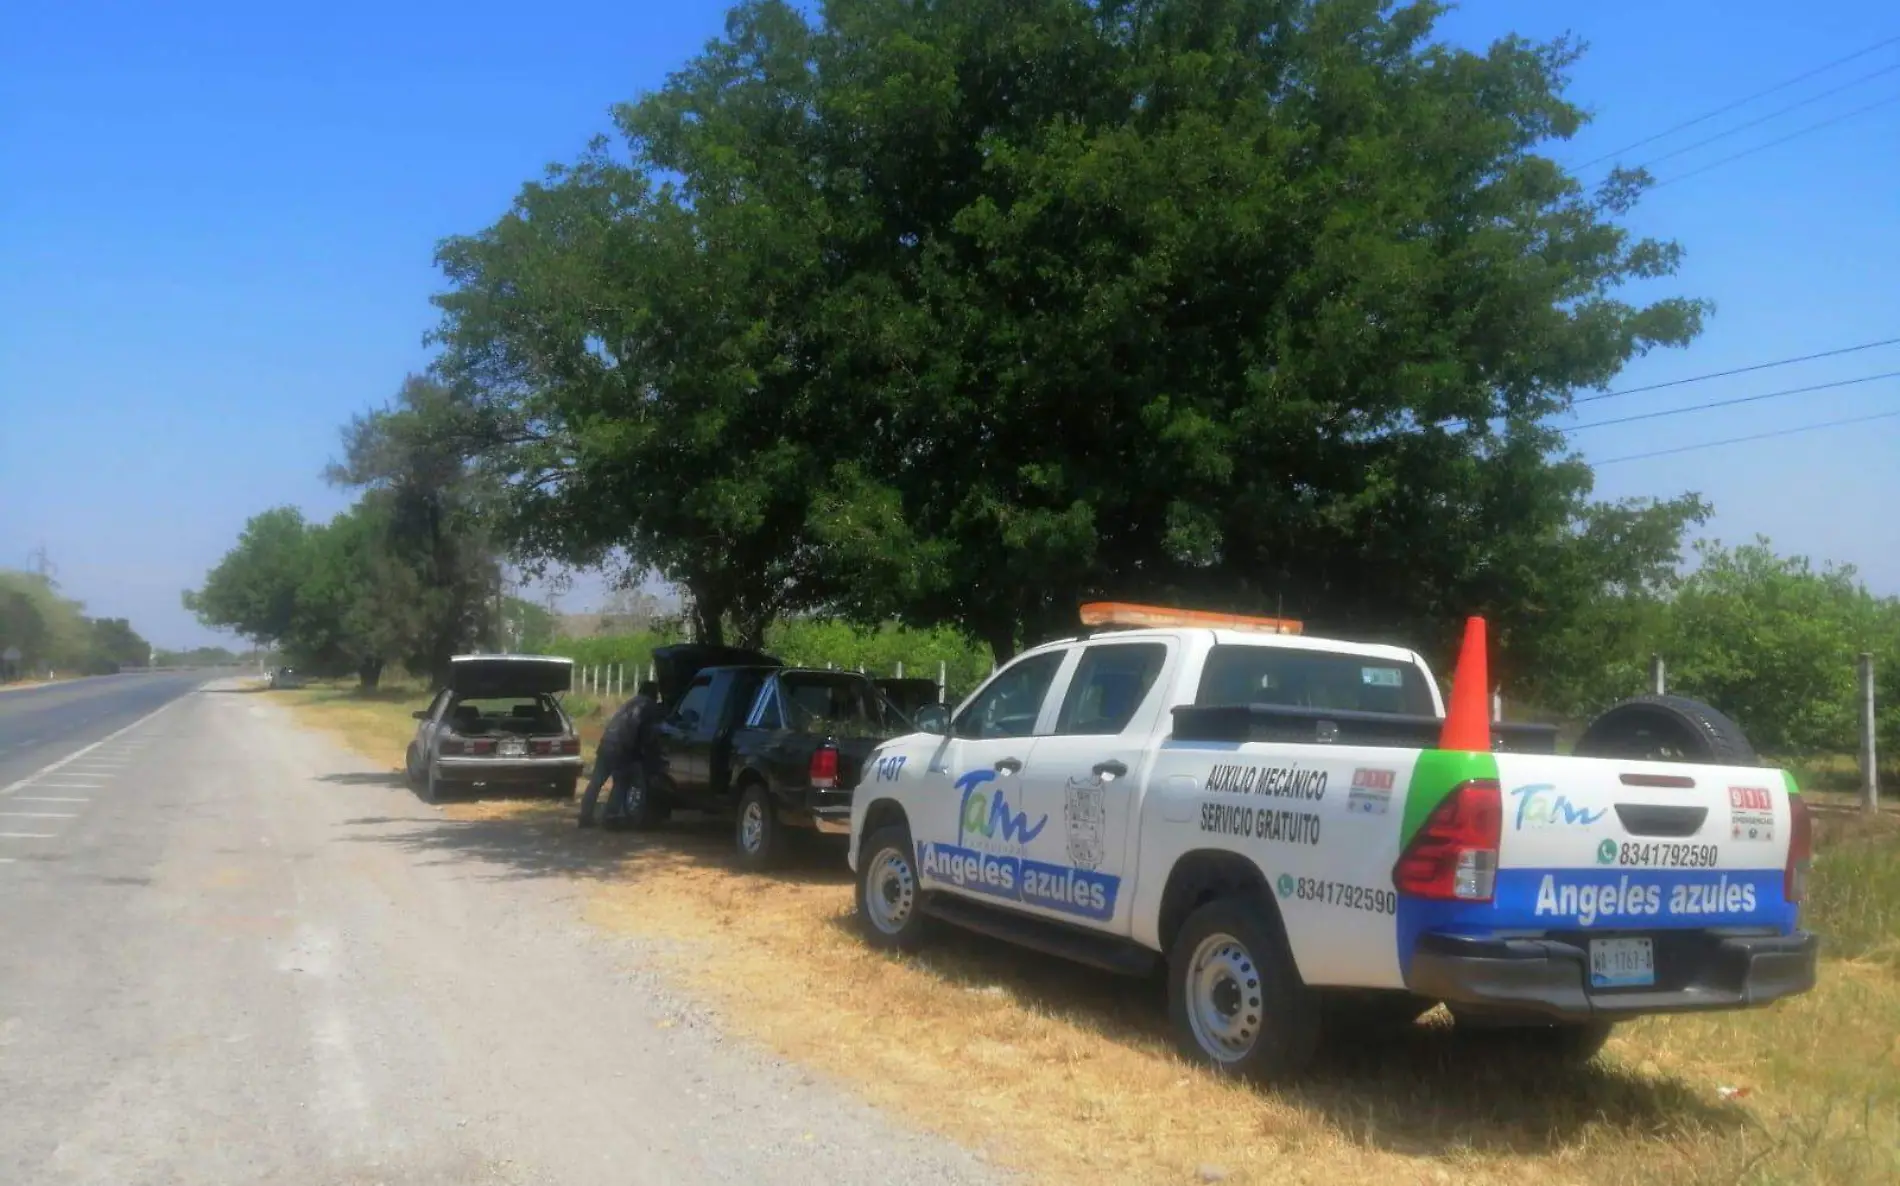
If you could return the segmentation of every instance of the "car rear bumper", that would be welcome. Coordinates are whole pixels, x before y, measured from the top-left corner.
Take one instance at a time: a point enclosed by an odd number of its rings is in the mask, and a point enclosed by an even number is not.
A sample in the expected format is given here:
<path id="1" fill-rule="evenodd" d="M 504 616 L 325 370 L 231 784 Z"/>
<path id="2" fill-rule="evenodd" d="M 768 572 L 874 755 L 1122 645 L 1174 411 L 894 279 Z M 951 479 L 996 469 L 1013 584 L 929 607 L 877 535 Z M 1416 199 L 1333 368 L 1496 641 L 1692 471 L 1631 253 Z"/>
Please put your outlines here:
<path id="1" fill-rule="evenodd" d="M 792 806 L 791 818 L 825 835 L 848 835 L 850 830 L 852 790 L 840 788 L 816 788 L 806 787 L 788 797 Z"/>
<path id="2" fill-rule="evenodd" d="M 1676 949 L 1659 950 L 1657 987 L 1598 989 L 1589 985 L 1587 938 L 1504 939 L 1432 934 L 1420 937 L 1406 977 L 1408 988 L 1416 994 L 1452 1004 L 1509 1014 L 1529 1013 L 1560 1021 L 1610 1020 L 1647 1014 L 1756 1007 L 1811 989 L 1815 984 L 1818 937 L 1806 931 L 1785 935 L 1729 935 L 1657 936 L 1680 941 Z"/>
<path id="3" fill-rule="evenodd" d="M 510 783 L 547 782 L 580 776 L 584 769 L 583 760 L 577 756 L 565 755 L 556 757 L 497 758 L 493 757 L 441 757 L 436 760 L 438 778 L 459 782 Z"/>

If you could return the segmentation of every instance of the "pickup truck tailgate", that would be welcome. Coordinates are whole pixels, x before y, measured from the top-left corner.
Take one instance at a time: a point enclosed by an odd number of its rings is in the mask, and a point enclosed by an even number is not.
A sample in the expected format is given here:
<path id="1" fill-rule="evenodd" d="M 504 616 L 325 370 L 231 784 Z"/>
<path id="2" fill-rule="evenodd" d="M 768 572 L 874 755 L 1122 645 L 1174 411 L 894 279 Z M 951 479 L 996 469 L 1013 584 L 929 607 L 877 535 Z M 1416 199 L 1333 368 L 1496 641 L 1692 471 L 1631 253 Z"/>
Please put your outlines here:
<path id="1" fill-rule="evenodd" d="M 1537 930 L 1763 928 L 1782 934 L 1793 928 L 1795 907 L 1783 890 L 1791 830 L 1790 781 L 1780 771 L 1525 755 L 1497 756 L 1503 814 L 1492 928 Z"/>

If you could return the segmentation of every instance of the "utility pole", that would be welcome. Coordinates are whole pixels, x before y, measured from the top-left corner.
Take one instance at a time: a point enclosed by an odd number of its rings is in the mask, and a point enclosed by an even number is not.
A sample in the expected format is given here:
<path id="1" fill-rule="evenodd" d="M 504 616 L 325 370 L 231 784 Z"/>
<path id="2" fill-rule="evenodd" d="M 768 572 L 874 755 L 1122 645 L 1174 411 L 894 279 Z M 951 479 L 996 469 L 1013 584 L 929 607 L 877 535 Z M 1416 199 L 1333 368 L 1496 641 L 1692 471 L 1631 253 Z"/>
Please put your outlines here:
<path id="1" fill-rule="evenodd" d="M 57 568 L 50 559 L 45 543 L 43 541 L 28 554 L 29 567 L 49 588 L 56 587 Z"/>

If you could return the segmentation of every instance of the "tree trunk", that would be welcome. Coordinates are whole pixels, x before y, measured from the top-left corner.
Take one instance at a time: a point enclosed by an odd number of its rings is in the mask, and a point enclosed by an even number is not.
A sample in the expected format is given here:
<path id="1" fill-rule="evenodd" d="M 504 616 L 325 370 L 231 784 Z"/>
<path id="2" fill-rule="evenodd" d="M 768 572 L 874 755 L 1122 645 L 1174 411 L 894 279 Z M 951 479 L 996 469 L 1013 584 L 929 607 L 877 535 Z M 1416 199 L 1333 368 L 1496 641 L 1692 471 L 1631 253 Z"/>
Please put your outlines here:
<path id="1" fill-rule="evenodd" d="M 982 629 L 979 635 L 991 651 L 994 664 L 999 668 L 1007 663 L 1017 652 L 1016 622 L 1011 620 L 987 623 Z"/>
<path id="2" fill-rule="evenodd" d="M 713 645 L 723 645 L 725 640 L 723 613 L 718 605 L 695 594 L 693 601 L 692 612 L 693 641 Z"/>
<path id="3" fill-rule="evenodd" d="M 384 664 L 381 659 L 363 661 L 358 667 L 357 672 L 359 679 L 359 691 L 373 691 L 378 688 Z"/>

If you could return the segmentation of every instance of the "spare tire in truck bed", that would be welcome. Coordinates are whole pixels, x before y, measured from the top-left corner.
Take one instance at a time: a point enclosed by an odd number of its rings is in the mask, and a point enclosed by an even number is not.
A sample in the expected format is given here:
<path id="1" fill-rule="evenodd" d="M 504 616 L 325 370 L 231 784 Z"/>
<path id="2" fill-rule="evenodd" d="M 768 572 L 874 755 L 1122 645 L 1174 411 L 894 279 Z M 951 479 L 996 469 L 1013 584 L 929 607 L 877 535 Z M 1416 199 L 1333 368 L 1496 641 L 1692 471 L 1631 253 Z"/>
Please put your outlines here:
<path id="1" fill-rule="evenodd" d="M 1620 702 L 1596 717 L 1586 728 L 1574 748 L 1575 756 L 1632 759 L 1737 766 L 1760 766 L 1759 759 L 1739 725 L 1718 710 L 1693 699 L 1669 695 L 1647 695 Z"/>

